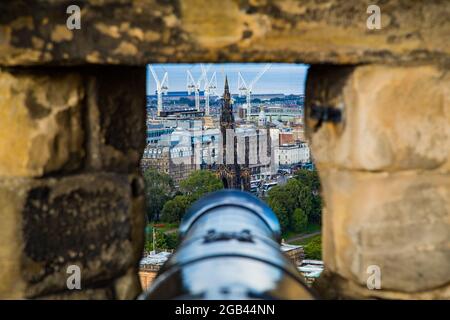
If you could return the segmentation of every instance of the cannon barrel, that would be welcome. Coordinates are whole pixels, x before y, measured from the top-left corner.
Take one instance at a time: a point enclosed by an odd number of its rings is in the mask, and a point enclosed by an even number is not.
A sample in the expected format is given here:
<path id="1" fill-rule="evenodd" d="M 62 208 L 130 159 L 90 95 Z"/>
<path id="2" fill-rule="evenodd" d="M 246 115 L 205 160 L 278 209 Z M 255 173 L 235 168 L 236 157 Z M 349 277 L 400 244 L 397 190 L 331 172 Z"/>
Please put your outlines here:
<path id="1" fill-rule="evenodd" d="M 195 202 L 185 215 L 180 225 L 181 244 L 176 251 L 163 266 L 148 291 L 142 295 L 142 299 L 313 299 L 313 294 L 304 283 L 294 264 L 281 252 L 279 243 L 281 235 L 280 225 L 274 212 L 264 203 L 249 193 L 235 190 L 223 190 L 210 194 Z"/>

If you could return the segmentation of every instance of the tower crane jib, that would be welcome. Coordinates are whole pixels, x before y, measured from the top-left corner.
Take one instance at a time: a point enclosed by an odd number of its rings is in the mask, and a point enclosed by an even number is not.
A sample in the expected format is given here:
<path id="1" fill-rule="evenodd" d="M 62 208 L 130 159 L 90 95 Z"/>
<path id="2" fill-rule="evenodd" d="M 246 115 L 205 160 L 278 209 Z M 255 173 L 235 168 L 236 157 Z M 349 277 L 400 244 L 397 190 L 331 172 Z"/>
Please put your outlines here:
<path id="1" fill-rule="evenodd" d="M 154 79 L 156 84 L 157 102 L 157 112 L 158 116 L 160 115 L 163 110 L 162 94 L 167 94 L 167 93 L 169 89 L 169 77 L 167 72 L 165 72 L 163 77 L 161 81 L 159 79 L 154 69 L 151 65 L 147 65 L 147 67 L 150 71 Z"/>
<path id="2" fill-rule="evenodd" d="M 250 121 L 251 105 L 251 94 L 253 90 L 253 88 L 261 77 L 268 71 L 271 66 L 271 64 L 266 64 L 263 69 L 262 68 L 250 83 L 248 86 L 247 84 L 241 73 L 242 72 L 238 72 L 238 88 L 239 94 L 240 96 L 245 95 L 246 97 L 246 104 L 247 116 L 246 114 L 247 121 Z"/>

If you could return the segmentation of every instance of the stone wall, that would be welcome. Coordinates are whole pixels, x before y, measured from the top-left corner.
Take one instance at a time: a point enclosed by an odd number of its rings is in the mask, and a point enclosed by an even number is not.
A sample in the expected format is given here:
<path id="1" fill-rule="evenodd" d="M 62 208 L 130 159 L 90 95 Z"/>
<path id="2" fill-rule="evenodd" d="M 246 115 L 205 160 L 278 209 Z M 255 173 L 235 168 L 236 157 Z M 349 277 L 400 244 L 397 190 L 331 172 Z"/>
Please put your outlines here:
<path id="1" fill-rule="evenodd" d="M 13 69 L 0 71 L 0 135 L 0 204 L 2 221 L 0 228 L 0 298 L 134 298 L 140 291 L 137 270 L 143 244 L 144 213 L 143 185 L 138 168 L 139 160 L 145 144 L 145 73 L 143 68 L 117 67 Z M 68 265 L 80 266 L 82 291 L 68 291 L 66 284 Z"/>
<path id="2" fill-rule="evenodd" d="M 326 207 L 323 217 L 324 258 L 329 278 L 322 279 L 325 293 L 332 286 L 343 296 L 394 298 L 450 298 L 450 201 L 450 94 L 450 75 L 445 68 L 434 65 L 412 66 L 367 65 L 354 67 L 312 67 L 307 83 L 307 107 L 310 112 L 312 104 L 332 106 L 343 111 L 343 122 L 337 124 L 325 123 L 319 126 L 316 120 L 308 118 L 308 133 L 323 186 L 323 191 Z M 367 270 L 372 264 L 380 267 L 382 290 L 368 290 L 366 285 L 369 275 Z"/>
<path id="3" fill-rule="evenodd" d="M 446 0 L 413 1 L 408 0 L 374 1 L 366 2 L 358 0 L 228 0 L 194 0 L 172 1 L 144 0 L 137 1 L 123 0 L 60 1 L 54 0 L 0 2 L 0 65 L 30 65 L 53 64 L 65 65 L 84 64 L 131 64 L 138 65 L 150 61 L 166 62 L 197 61 L 279 61 L 342 64 L 376 62 L 411 62 L 448 61 L 450 44 L 445 40 L 450 32 L 449 18 L 450 9 Z M 81 30 L 70 31 L 66 27 L 66 7 L 73 3 L 81 4 Z M 367 9 L 368 4 L 379 4 L 382 12 L 382 31 L 366 29 Z"/>
<path id="4" fill-rule="evenodd" d="M 367 3 L 355 0 L 252 0 L 232 1 L 204 0 L 158 1 L 103 0 L 75 1 L 81 8 L 81 30 L 66 29 L 66 9 L 73 1 L 0 1 L 0 213 L 0 298 L 133 298 L 139 293 L 138 262 L 143 244 L 144 209 L 142 180 L 138 172 L 139 159 L 145 145 L 145 62 L 246 61 L 302 62 L 312 64 L 307 81 L 307 106 L 322 105 L 342 109 L 343 121 L 339 123 L 318 122 L 307 115 L 307 130 L 323 184 L 324 204 L 324 258 L 327 271 L 319 286 L 324 297 L 436 298 L 449 298 L 449 226 L 450 222 L 449 129 L 450 117 L 448 72 L 450 63 L 450 6 L 448 1 L 371 1 L 381 7 L 382 30 L 366 29 Z M 82 270 L 82 291 L 68 291 L 65 286 L 66 266 L 78 264 Z M 382 290 L 368 290 L 365 285 L 367 265 L 378 265 L 382 273 Z"/>
<path id="5" fill-rule="evenodd" d="M 152 283 L 156 277 L 158 272 L 158 270 L 150 270 L 140 269 L 139 274 L 140 282 L 141 286 L 144 291 L 150 288 L 150 287 Z"/>

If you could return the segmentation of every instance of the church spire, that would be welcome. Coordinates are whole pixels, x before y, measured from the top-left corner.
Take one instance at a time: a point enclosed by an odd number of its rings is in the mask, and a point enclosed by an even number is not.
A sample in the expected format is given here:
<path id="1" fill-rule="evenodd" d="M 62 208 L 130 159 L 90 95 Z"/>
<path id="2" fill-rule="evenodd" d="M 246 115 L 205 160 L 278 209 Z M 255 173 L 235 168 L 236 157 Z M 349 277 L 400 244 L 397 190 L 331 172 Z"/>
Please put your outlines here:
<path id="1" fill-rule="evenodd" d="M 225 87 L 224 89 L 225 93 L 229 93 L 229 87 L 227 78 L 227 74 L 225 77 Z"/>
<path id="2" fill-rule="evenodd" d="M 225 81 L 223 99 L 221 114 L 220 120 L 220 124 L 222 128 L 234 128 L 235 126 L 233 112 L 231 102 L 231 96 L 228 83 L 227 76 L 225 76 Z"/>
<path id="3" fill-rule="evenodd" d="M 223 99 L 228 101 L 228 105 L 231 99 L 231 95 L 229 89 L 228 81 L 227 78 L 227 74 L 225 77 L 225 81 L 224 92 Z"/>

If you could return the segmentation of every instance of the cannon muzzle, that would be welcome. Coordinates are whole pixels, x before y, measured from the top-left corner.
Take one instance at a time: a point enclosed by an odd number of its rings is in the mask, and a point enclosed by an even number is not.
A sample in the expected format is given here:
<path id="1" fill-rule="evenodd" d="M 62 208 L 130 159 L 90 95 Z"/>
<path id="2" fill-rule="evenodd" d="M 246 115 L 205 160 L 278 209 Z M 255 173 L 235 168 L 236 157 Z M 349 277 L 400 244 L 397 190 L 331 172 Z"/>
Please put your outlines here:
<path id="1" fill-rule="evenodd" d="M 264 203 L 249 193 L 233 190 L 222 190 L 208 195 L 194 203 L 183 218 L 180 227 L 181 245 L 159 271 L 158 275 L 147 292 L 142 295 L 143 299 L 313 299 L 313 294 L 305 284 L 295 266 L 280 250 L 280 225 L 274 212 Z"/>

